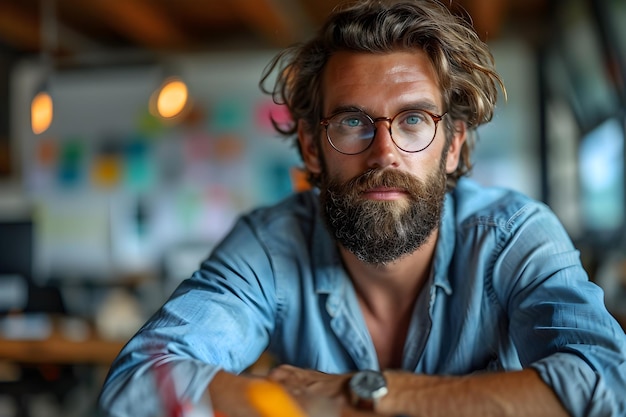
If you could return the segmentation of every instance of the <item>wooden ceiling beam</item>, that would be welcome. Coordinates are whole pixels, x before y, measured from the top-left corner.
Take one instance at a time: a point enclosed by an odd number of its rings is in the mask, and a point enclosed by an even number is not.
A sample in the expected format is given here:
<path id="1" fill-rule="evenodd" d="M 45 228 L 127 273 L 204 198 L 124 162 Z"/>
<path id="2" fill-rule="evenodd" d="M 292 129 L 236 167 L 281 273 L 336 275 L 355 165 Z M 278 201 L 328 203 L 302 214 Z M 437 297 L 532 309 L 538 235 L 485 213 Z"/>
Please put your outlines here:
<path id="1" fill-rule="evenodd" d="M 27 11 L 16 5 L 8 2 L 4 2 L 0 4 L 0 36 L 6 44 L 20 50 L 25 50 L 34 52 L 39 50 L 41 42 L 40 24 L 39 20 Z"/>
<path id="2" fill-rule="evenodd" d="M 120 34 L 150 49 L 184 48 L 191 42 L 183 31 L 161 10 L 153 3 L 143 0 L 89 0 L 76 3 L 98 16 Z"/>
<path id="3" fill-rule="evenodd" d="M 285 7 L 285 2 L 274 0 L 232 0 L 231 7 L 255 30 L 259 33 L 271 44 L 279 47 L 283 47 L 301 39 L 302 28 L 307 28 L 308 24 L 300 17 L 305 15 L 298 10 L 294 10 L 297 6 L 293 1 L 289 2 L 290 7 Z"/>

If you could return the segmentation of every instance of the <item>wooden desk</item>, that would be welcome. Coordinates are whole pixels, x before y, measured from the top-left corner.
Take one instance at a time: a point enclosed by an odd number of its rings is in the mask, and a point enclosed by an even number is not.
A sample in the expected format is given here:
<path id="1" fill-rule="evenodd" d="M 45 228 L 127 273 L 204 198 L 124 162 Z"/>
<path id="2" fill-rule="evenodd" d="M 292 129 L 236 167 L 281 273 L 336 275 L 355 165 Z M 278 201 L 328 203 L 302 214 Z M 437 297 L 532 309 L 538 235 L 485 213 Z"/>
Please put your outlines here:
<path id="1" fill-rule="evenodd" d="M 125 342 L 121 341 L 111 341 L 100 338 L 93 329 L 89 328 L 85 337 L 78 339 L 67 338 L 57 320 L 53 320 L 52 328 L 48 337 L 44 339 L 12 339 L 0 338 L 0 360 L 23 363 L 36 364 L 75 364 L 110 365 L 121 349 Z"/>

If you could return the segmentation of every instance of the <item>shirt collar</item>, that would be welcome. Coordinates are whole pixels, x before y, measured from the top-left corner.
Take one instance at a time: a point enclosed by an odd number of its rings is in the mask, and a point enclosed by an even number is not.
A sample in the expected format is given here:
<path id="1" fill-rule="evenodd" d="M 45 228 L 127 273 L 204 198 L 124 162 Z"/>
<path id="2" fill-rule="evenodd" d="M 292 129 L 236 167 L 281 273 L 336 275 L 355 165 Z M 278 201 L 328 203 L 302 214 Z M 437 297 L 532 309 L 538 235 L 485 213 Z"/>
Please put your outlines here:
<path id="1" fill-rule="evenodd" d="M 434 256 L 433 270 L 434 272 L 434 278 L 433 282 L 435 286 L 440 286 L 449 296 L 453 291 L 448 276 L 449 266 L 451 262 L 455 247 L 455 230 L 454 199 L 452 193 L 448 192 L 445 196 L 437 244 Z"/>

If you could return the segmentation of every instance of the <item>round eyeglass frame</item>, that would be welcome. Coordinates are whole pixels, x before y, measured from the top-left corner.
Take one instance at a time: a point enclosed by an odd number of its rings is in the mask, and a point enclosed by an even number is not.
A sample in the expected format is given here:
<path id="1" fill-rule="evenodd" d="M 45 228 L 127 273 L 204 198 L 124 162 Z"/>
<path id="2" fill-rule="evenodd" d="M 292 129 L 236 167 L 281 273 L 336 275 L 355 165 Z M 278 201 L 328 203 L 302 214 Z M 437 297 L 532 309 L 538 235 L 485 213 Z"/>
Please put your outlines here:
<path id="1" fill-rule="evenodd" d="M 388 129 L 391 139 L 396 147 L 406 153 L 417 153 L 423 151 L 431 145 L 437 133 L 438 124 L 448 112 L 445 112 L 439 115 L 427 110 L 421 109 L 406 109 L 399 112 L 392 117 L 382 117 L 372 118 L 369 114 L 364 111 L 359 109 L 353 110 L 341 110 L 321 119 L 319 124 L 325 127 L 326 137 L 331 146 L 338 152 L 345 155 L 356 155 L 364 152 L 371 147 L 375 139 L 377 130 L 376 123 L 382 121 L 389 122 Z M 328 132 L 328 127 L 332 118 L 345 113 L 361 113 L 369 120 L 374 127 L 374 134 L 366 147 L 358 152 L 346 152 L 339 149 L 336 146 L 333 142 Z M 417 150 L 411 151 L 405 149 L 399 146 L 395 140 L 391 129 L 393 121 L 400 115 L 411 111 L 418 111 L 423 112 L 429 116 L 434 122 L 434 132 L 432 137 L 428 143 L 423 147 Z"/>

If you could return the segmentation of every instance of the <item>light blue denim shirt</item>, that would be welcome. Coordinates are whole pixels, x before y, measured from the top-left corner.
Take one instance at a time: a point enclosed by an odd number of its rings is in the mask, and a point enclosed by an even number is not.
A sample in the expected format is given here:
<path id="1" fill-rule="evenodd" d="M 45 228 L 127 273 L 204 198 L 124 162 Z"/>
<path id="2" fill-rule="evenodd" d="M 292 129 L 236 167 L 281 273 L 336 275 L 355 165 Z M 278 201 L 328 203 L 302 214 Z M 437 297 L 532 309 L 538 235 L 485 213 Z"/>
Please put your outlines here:
<path id="1" fill-rule="evenodd" d="M 588 280 L 577 252 L 557 218 L 546 206 L 515 192 L 481 187 L 464 178 L 446 197 L 432 274 L 417 301 L 404 350 L 403 369 L 426 374 L 464 375 L 478 372 L 535 368 L 573 416 L 626 416 L 626 335 L 604 306 L 602 290 Z M 155 390 L 163 386 L 159 364 L 166 366 L 177 397 L 197 401 L 218 369 L 239 373 L 251 365 L 267 349 L 278 361 L 333 374 L 378 367 L 377 356 L 356 299 L 354 288 L 342 264 L 336 247 L 319 214 L 318 196 L 314 191 L 295 195 L 271 208 L 262 208 L 242 217 L 196 273 L 181 284 L 168 301 L 129 342 L 114 363 L 99 399 L 104 410 L 114 416 L 157 416 L 161 406 Z"/>

